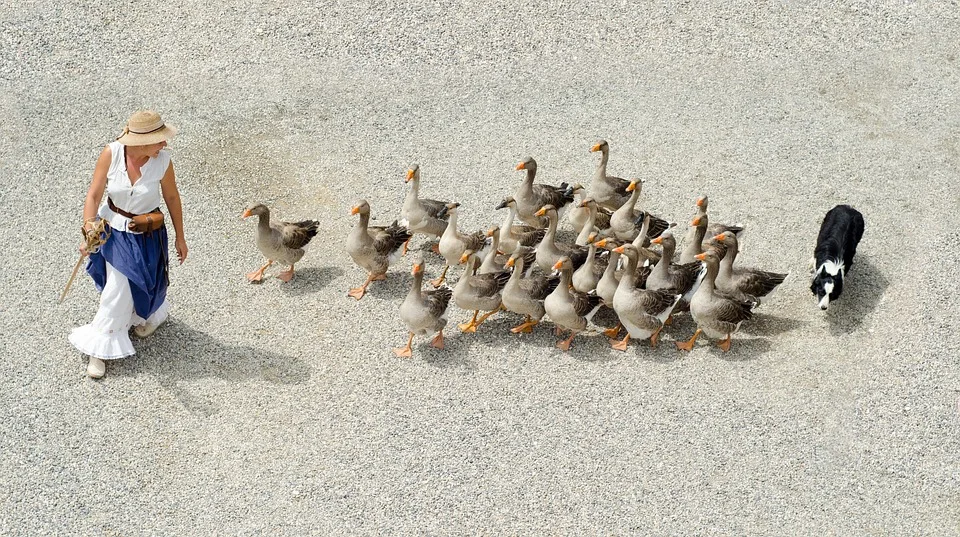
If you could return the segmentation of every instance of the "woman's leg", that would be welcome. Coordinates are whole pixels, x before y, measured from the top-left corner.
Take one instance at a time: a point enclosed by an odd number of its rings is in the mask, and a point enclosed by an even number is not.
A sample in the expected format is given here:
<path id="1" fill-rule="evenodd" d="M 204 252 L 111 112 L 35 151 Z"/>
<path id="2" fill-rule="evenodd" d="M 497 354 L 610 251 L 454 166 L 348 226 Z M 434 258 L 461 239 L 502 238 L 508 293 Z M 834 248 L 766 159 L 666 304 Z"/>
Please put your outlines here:
<path id="1" fill-rule="evenodd" d="M 73 330 L 69 338 L 72 344 L 83 353 L 91 356 L 91 363 L 88 372 L 102 374 L 102 360 L 117 359 L 136 354 L 128 333 L 134 313 L 133 300 L 127 278 L 107 262 L 106 267 L 106 281 L 100 297 L 100 305 L 92 322 Z"/>

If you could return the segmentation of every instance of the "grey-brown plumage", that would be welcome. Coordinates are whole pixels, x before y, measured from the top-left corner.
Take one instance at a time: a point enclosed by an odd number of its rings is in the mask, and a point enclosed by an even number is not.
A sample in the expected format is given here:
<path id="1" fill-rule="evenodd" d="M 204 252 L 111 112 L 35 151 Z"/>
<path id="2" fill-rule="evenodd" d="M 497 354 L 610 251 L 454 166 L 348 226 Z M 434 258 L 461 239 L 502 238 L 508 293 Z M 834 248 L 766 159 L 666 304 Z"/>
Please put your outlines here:
<path id="1" fill-rule="evenodd" d="M 541 274 L 530 275 L 527 270 L 535 260 L 535 253 L 530 249 L 515 252 L 506 263 L 506 268 L 512 268 L 511 276 L 501 293 L 502 303 L 505 309 L 525 316 L 525 321 L 510 330 L 515 333 L 529 333 L 545 314 L 543 301 L 556 287 L 560 280 L 559 276 L 552 275 L 548 276 Z"/>
<path id="2" fill-rule="evenodd" d="M 682 350 L 691 350 L 697 338 L 701 332 L 712 338 L 724 338 L 718 345 L 725 351 L 729 350 L 731 337 L 739 328 L 742 322 L 751 318 L 752 310 L 759 302 L 754 298 L 741 295 L 735 296 L 723 292 L 716 288 L 715 282 L 719 269 L 719 260 L 715 251 L 710 250 L 697 255 L 697 259 L 703 261 L 706 266 L 706 273 L 703 280 L 690 302 L 690 311 L 698 327 L 691 339 L 684 343 L 677 343 L 677 347 Z"/>
<path id="3" fill-rule="evenodd" d="M 455 302 L 461 309 L 474 311 L 472 319 L 467 323 L 459 325 L 463 332 L 472 332 L 490 316 L 501 309 L 501 292 L 511 275 L 507 272 L 477 274 L 476 270 L 479 264 L 479 259 L 475 254 L 465 253 L 461 262 L 464 263 L 464 271 L 454 289 L 453 297 Z M 478 315 L 480 310 L 489 312 L 478 319 Z"/>
<path id="4" fill-rule="evenodd" d="M 446 230 L 448 217 L 446 208 L 447 202 L 419 197 L 420 179 L 420 169 L 418 164 L 413 164 L 407 171 L 405 180 L 411 187 L 405 197 L 401 212 L 401 224 L 406 226 L 412 234 L 423 234 L 433 237 L 438 237 Z"/>
<path id="5" fill-rule="evenodd" d="M 681 302 L 684 310 L 695 292 L 703 271 L 702 264 L 697 260 L 683 264 L 676 264 L 669 262 L 673 257 L 676 246 L 676 241 L 672 233 L 665 233 L 651 242 L 661 245 L 663 251 L 661 259 L 653 268 L 647 280 L 646 285 L 648 289 L 672 289 L 684 296 Z"/>
<path id="6" fill-rule="evenodd" d="M 585 197 L 580 203 L 580 207 L 587 210 L 586 224 L 581 227 L 575 242 L 578 246 L 587 246 L 591 241 L 588 236 L 594 232 L 604 232 L 609 230 L 612 214 L 610 211 L 599 206 L 596 201 L 589 197 Z"/>
<path id="7" fill-rule="evenodd" d="M 573 268 L 578 268 L 586 259 L 588 252 L 586 248 L 580 246 L 565 244 L 557 244 L 556 239 L 558 216 L 557 209 L 551 205 L 546 205 L 534 214 L 538 217 L 546 217 L 548 221 L 548 227 L 543 239 L 536 247 L 536 257 L 537 263 L 544 272 L 550 272 L 553 266 L 560 258 L 565 256 L 570 258 Z"/>
<path id="8" fill-rule="evenodd" d="M 607 175 L 607 165 L 609 157 L 609 145 L 606 140 L 601 140 L 591 147 L 591 152 L 602 152 L 601 160 L 595 173 L 589 189 L 588 195 L 595 200 L 600 206 L 614 212 L 627 201 L 629 197 L 627 190 L 630 181 L 617 177 Z"/>
<path id="9" fill-rule="evenodd" d="M 704 251 L 704 241 L 709 220 L 706 215 L 697 215 L 690 223 L 691 228 L 684 240 L 684 247 L 680 254 L 679 261 L 680 264 L 690 263 L 695 260 L 695 257 Z"/>
<path id="10" fill-rule="evenodd" d="M 389 266 L 395 262 L 400 256 L 400 250 L 403 245 L 411 236 L 410 232 L 395 221 L 390 226 L 369 226 L 370 214 L 370 206 L 366 200 L 361 200 L 352 208 L 351 213 L 360 215 L 359 221 L 347 237 L 346 248 L 349 254 L 356 264 L 367 271 L 368 275 L 366 282 L 361 286 L 350 290 L 348 295 L 359 300 L 365 293 L 366 288 L 372 281 L 384 278 Z"/>
<path id="11" fill-rule="evenodd" d="M 459 203 L 448 203 L 445 207 L 450 220 L 440 239 L 437 249 L 446 262 L 441 276 L 432 283 L 437 287 L 444 281 L 449 267 L 460 263 L 460 259 L 466 251 L 478 252 L 486 246 L 486 235 L 481 231 L 463 234 L 459 232 L 458 225 Z"/>
<path id="12" fill-rule="evenodd" d="M 507 208 L 509 212 L 500 228 L 501 232 L 500 241 L 500 249 L 508 255 L 512 254 L 521 246 L 534 247 L 541 241 L 545 233 L 545 229 L 522 224 L 513 224 L 517 214 L 517 207 L 515 199 L 511 196 L 507 196 L 496 208 L 498 209 Z"/>
<path id="13" fill-rule="evenodd" d="M 452 289 L 446 286 L 427 291 L 422 291 L 422 281 L 424 272 L 423 258 L 415 260 L 412 271 L 413 277 L 411 288 L 400 307 L 399 314 L 401 319 L 407 326 L 410 334 L 407 346 L 403 348 L 394 349 L 394 353 L 398 356 L 410 357 L 412 353 L 411 347 L 414 335 L 426 335 L 437 333 L 431 344 L 438 349 L 443 349 L 443 330 L 447 323 L 446 312 L 453 293 Z"/>
<path id="14" fill-rule="evenodd" d="M 573 202 L 574 196 L 567 183 L 562 183 L 558 186 L 539 184 L 534 183 L 537 170 L 537 163 L 531 156 L 517 165 L 516 170 L 526 170 L 525 177 L 513 196 L 517 205 L 517 213 L 519 218 L 529 225 L 539 228 L 547 228 L 547 222 L 544 218 L 534 215 L 540 208 L 546 205 L 551 205 L 560 210 L 567 205 Z"/>
<path id="15" fill-rule="evenodd" d="M 586 329 L 588 323 L 601 305 L 600 298 L 595 292 L 587 293 L 582 293 L 572 288 L 573 265 L 569 257 L 564 256 L 560 258 L 552 268 L 561 272 L 561 281 L 554 290 L 545 298 L 544 307 L 552 322 L 560 329 L 570 330 L 571 334 L 568 339 L 557 343 L 557 347 L 565 351 L 569 349 L 570 344 L 576 335 Z"/>
<path id="16" fill-rule="evenodd" d="M 681 297 L 680 293 L 671 289 L 645 289 L 638 285 L 638 277 L 639 251 L 631 244 L 627 244 L 615 249 L 627 257 L 627 266 L 613 299 L 613 305 L 622 325 L 627 329 L 627 334 L 623 340 L 612 344 L 613 348 L 620 350 L 626 350 L 629 339 L 650 338 L 652 346 L 656 346 L 658 335 L 664 324 Z"/>
<path id="17" fill-rule="evenodd" d="M 268 263 L 256 271 L 247 275 L 249 281 L 260 281 L 266 268 L 274 262 L 279 262 L 291 266 L 288 270 L 278 274 L 278 278 L 284 281 L 289 281 L 294 275 L 294 264 L 302 258 L 305 252 L 304 248 L 318 232 L 319 222 L 314 220 L 305 220 L 297 222 L 288 222 L 282 221 L 276 224 L 271 224 L 270 217 L 270 210 L 263 204 L 248 205 L 242 217 L 258 216 L 256 244 L 261 253 L 268 259 Z"/>
<path id="18" fill-rule="evenodd" d="M 726 247 L 726 252 L 720 262 L 716 284 L 717 288 L 723 292 L 729 293 L 740 292 L 759 298 L 766 297 L 771 293 L 784 281 L 788 274 L 770 272 L 752 268 L 734 267 L 734 262 L 738 253 L 738 240 L 734 232 L 727 231 L 714 236 L 713 240 L 722 244 Z"/>
<path id="19" fill-rule="evenodd" d="M 586 293 L 595 290 L 600 279 L 607 267 L 609 258 L 604 250 L 599 254 L 595 242 L 598 238 L 597 232 L 593 232 L 588 238 L 588 253 L 586 259 L 582 265 L 574 271 L 572 278 L 572 284 L 577 291 Z"/>

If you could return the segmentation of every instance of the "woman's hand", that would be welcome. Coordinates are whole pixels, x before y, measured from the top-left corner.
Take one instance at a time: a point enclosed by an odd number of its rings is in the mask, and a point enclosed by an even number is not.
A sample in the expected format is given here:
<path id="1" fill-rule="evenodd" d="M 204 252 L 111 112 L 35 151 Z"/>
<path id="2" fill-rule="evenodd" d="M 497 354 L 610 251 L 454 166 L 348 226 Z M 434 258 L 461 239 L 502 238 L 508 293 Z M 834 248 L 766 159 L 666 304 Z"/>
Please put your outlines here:
<path id="1" fill-rule="evenodd" d="M 185 239 L 181 237 L 178 237 L 175 242 L 175 246 L 180 264 L 183 264 L 188 254 L 188 248 Z"/>

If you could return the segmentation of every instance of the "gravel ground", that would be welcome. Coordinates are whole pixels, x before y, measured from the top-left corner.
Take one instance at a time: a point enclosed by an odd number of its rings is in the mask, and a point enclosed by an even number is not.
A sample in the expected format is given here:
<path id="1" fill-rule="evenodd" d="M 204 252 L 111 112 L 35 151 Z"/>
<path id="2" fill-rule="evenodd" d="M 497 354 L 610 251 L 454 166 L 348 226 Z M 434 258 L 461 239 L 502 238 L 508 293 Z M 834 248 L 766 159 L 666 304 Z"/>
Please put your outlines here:
<path id="1" fill-rule="evenodd" d="M 955 2 L 713 3 L 664 2 L 640 8 L 629 2 L 436 3 L 408 2 L 83 2 L 25 1 L 0 5 L 0 208 L 7 254 L 0 287 L 0 339 L 7 374 L 0 382 L 0 534 L 416 534 L 943 535 L 960 533 L 958 272 L 960 257 L 955 180 L 960 169 L 960 9 Z M 342 249 L 352 202 L 365 196 L 380 222 L 396 218 L 407 164 L 420 162 L 426 196 L 461 200 L 464 229 L 500 222 L 493 206 L 521 180 L 513 165 L 527 155 L 538 158 L 543 182 L 588 181 L 598 159 L 588 149 L 600 137 L 611 141 L 610 173 L 646 178 L 643 206 L 677 221 L 688 219 L 696 196 L 709 193 L 714 219 L 748 224 L 744 263 L 792 273 L 782 289 L 745 328 L 727 355 L 705 343 L 683 356 L 668 342 L 690 336 L 692 321 L 678 320 L 655 351 L 644 344 L 618 354 L 601 338 L 578 340 L 569 355 L 559 352 L 547 327 L 520 338 L 505 331 L 518 319 L 501 314 L 473 336 L 450 333 L 446 352 L 436 352 L 418 338 L 413 360 L 396 359 L 389 350 L 406 339 L 396 311 L 410 283 L 408 258 L 358 303 L 344 295 L 364 278 Z M 137 357 L 112 364 L 100 382 L 84 377 L 85 360 L 66 340 L 70 329 L 93 318 L 97 297 L 89 278 L 81 278 L 64 305 L 55 302 L 74 262 L 82 200 L 97 155 L 134 109 L 157 107 L 181 132 L 172 146 L 185 206 L 190 259 L 171 271 L 174 316 L 155 336 L 137 343 Z M 846 295 L 824 316 L 807 290 L 806 267 L 823 213 L 845 201 L 864 213 L 868 227 Z M 254 199 L 270 204 L 281 218 L 320 218 L 326 225 L 291 281 L 249 285 L 242 275 L 262 263 L 241 209 Z"/>

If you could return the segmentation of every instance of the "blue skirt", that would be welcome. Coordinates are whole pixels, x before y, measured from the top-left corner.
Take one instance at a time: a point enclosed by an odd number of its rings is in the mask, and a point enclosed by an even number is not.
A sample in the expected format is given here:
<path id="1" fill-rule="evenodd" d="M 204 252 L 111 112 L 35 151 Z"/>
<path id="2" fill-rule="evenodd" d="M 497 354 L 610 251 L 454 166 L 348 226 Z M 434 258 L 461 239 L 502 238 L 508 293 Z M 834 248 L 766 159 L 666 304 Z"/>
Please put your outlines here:
<path id="1" fill-rule="evenodd" d="M 153 232 L 142 234 L 126 232 L 114 228 L 98 253 L 89 255 L 86 271 L 91 276 L 98 291 L 101 292 L 106 282 L 106 263 L 108 262 L 128 279 L 136 313 L 143 319 L 148 319 L 164 302 L 169 282 L 168 275 L 168 236 L 165 226 Z"/>

